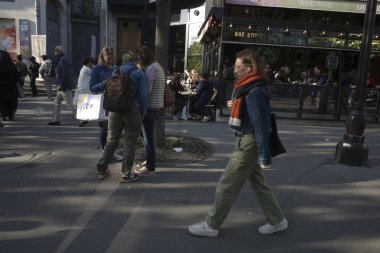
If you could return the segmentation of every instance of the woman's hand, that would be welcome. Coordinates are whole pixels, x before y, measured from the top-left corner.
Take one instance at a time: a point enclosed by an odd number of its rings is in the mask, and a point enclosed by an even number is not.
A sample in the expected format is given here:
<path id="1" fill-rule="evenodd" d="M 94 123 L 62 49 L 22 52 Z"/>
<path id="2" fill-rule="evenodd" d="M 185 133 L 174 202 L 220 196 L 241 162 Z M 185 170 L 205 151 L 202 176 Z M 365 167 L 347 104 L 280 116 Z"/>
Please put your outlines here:
<path id="1" fill-rule="evenodd" d="M 232 100 L 228 100 L 227 103 L 227 108 L 230 109 L 231 109 L 233 105 L 233 101 Z"/>

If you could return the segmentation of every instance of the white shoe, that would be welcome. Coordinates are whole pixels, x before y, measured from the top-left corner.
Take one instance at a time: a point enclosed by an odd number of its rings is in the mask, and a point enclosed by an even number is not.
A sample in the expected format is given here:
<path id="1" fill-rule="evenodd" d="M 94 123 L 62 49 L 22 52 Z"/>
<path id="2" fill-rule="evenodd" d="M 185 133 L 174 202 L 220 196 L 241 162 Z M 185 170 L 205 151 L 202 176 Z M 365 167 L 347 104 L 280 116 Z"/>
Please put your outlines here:
<path id="1" fill-rule="evenodd" d="M 214 237 L 218 236 L 219 230 L 217 230 L 210 228 L 206 222 L 204 221 L 201 222 L 196 224 L 194 224 L 188 227 L 188 230 L 190 234 L 197 236 Z"/>
<path id="2" fill-rule="evenodd" d="M 268 234 L 273 234 L 273 233 L 285 230 L 288 228 L 288 221 L 284 218 L 281 222 L 275 225 L 272 225 L 268 223 L 262 226 L 258 229 L 261 234 L 270 235 Z"/>
<path id="3" fill-rule="evenodd" d="M 137 164 L 137 167 L 140 168 L 146 166 L 147 161 L 145 160 L 143 163 L 139 164 Z"/>
<path id="4" fill-rule="evenodd" d="M 113 158 L 114 160 L 121 161 L 125 158 L 124 157 L 116 153 L 114 153 Z"/>
<path id="5" fill-rule="evenodd" d="M 210 120 L 210 117 L 208 116 L 204 116 L 202 120 L 202 122 L 206 122 Z"/>

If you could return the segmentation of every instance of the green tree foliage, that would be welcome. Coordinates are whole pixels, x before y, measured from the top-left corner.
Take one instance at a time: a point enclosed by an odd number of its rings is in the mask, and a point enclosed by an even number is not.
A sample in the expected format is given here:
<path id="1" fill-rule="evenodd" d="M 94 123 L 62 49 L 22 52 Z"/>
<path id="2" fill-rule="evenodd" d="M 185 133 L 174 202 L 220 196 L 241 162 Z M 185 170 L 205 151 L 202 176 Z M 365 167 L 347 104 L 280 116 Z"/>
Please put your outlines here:
<path id="1" fill-rule="evenodd" d="M 197 70 L 199 73 L 201 69 L 202 51 L 202 46 L 198 42 L 194 42 L 190 47 L 188 50 L 188 57 L 187 68 L 192 70 L 193 69 Z"/>

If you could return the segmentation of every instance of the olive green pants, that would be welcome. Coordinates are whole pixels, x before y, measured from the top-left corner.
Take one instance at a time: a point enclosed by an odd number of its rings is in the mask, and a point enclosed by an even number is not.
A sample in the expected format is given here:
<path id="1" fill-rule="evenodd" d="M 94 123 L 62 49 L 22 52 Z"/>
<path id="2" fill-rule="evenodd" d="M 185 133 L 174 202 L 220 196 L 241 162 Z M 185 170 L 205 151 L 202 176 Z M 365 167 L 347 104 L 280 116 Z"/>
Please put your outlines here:
<path id="1" fill-rule="evenodd" d="M 209 211 L 206 217 L 206 221 L 209 226 L 214 229 L 219 229 L 222 225 L 239 193 L 247 179 L 248 179 L 254 194 L 267 220 L 271 224 L 276 224 L 280 222 L 284 219 L 283 213 L 274 194 L 267 184 L 261 169 L 257 161 L 257 152 L 255 139 L 253 135 L 244 135 L 242 136 L 237 136 L 234 150 L 231 158 L 225 169 L 225 170 L 219 181 L 216 189 L 214 206 Z"/>

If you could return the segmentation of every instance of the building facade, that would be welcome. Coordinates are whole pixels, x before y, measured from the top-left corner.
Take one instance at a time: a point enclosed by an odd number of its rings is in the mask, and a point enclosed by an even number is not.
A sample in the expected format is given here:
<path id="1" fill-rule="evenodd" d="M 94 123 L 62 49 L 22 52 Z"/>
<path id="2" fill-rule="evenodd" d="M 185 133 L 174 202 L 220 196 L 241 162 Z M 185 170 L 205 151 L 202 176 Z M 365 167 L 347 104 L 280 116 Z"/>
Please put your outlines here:
<path id="1" fill-rule="evenodd" d="M 83 57 L 96 57 L 102 47 L 108 47 L 114 51 L 119 60 L 127 50 L 134 50 L 141 45 L 146 45 L 154 49 L 155 41 L 155 5 L 148 0 L 0 0 L 0 39 L 2 47 L 11 53 L 13 58 L 19 53 L 26 57 L 34 55 L 40 63 L 39 55 L 46 54 L 52 58 L 53 50 L 56 45 L 63 45 L 67 55 L 71 60 L 74 73 L 78 73 L 81 67 L 80 62 Z M 180 9 L 187 5 L 185 0 L 180 3 L 173 3 L 173 9 L 169 59 L 171 72 L 182 72 L 187 65 L 188 49 L 196 39 L 197 32 L 204 20 L 205 7 L 186 9 Z M 190 57 L 201 57 L 198 55 L 190 55 Z M 190 6 L 194 5 L 193 0 Z"/>
<path id="2" fill-rule="evenodd" d="M 269 0 L 260 1 L 248 0 L 225 0 L 221 7 L 211 9 L 199 33 L 199 39 L 204 47 L 202 70 L 214 73 L 221 73 L 220 78 L 219 109 L 223 110 L 223 103 L 231 97 L 232 88 L 227 74 L 232 71 L 232 67 L 236 53 L 244 48 L 252 48 L 262 56 L 267 64 L 271 66 L 273 70 L 277 70 L 284 66 L 288 66 L 291 70 L 290 78 L 296 81 L 302 72 L 310 71 L 314 66 L 322 66 L 328 77 L 329 82 L 338 85 L 342 75 L 357 68 L 361 42 L 366 1 L 317 1 L 291 0 L 287 1 Z M 370 72 L 378 83 L 380 80 L 380 74 L 376 69 L 380 68 L 380 19 L 377 18 L 373 38 Z M 380 7 L 376 12 L 380 15 Z"/>

